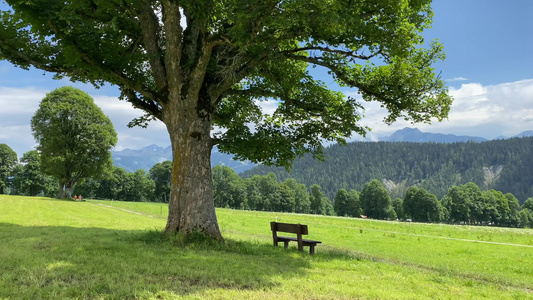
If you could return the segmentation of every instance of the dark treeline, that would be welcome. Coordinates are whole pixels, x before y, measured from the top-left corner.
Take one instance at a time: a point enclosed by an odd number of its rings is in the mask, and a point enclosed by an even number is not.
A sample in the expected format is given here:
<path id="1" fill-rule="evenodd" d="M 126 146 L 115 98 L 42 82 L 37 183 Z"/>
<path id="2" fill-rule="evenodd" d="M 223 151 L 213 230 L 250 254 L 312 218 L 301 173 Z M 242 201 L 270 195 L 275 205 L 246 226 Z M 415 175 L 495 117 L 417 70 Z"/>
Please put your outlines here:
<path id="1" fill-rule="evenodd" d="M 113 167 L 109 174 L 102 174 L 103 179 L 84 179 L 76 184 L 73 191 L 74 196 L 81 195 L 85 198 L 133 201 L 168 202 L 170 191 L 170 183 L 171 161 L 154 164 L 149 173 L 141 169 L 134 172 L 126 172 L 123 168 Z M 58 182 L 56 178 L 42 173 L 40 155 L 35 149 L 25 153 L 19 162 L 14 151 L 8 146 L 0 143 L 0 194 L 6 194 L 30 196 L 42 196 L 53 197 L 57 196 Z"/>
<path id="2" fill-rule="evenodd" d="M 33 150 L 28 152 L 23 155 L 19 162 L 14 151 L 5 144 L 0 144 L 0 193 L 5 194 L 32 196 L 42 196 L 53 197 L 57 196 L 58 183 L 54 177 L 42 174 L 40 166 L 40 156 L 37 150 Z"/>
<path id="3" fill-rule="evenodd" d="M 308 186 L 315 183 L 320 185 L 327 196 L 333 199 L 340 188 L 361 190 L 366 183 L 374 179 L 378 179 L 385 184 L 393 198 L 403 198 L 409 187 L 415 185 L 423 188 L 440 198 L 446 195 L 451 187 L 473 182 L 485 191 L 492 189 L 515 195 L 521 203 L 533 195 L 533 137 L 489 141 L 480 143 L 473 142 L 446 144 L 431 143 L 383 142 L 355 142 L 345 146 L 335 145 L 325 149 L 325 162 L 318 161 L 309 154 L 294 161 L 290 174 L 283 168 L 259 166 L 240 174 L 245 178 L 258 174 L 263 175 L 273 172 L 281 181 L 291 177 Z"/>
<path id="4" fill-rule="evenodd" d="M 73 193 L 77 195 L 82 194 L 85 198 L 100 199 L 110 199 L 122 201 L 155 202 L 168 202 L 170 190 L 171 161 L 164 161 L 164 162 L 155 164 L 148 173 L 142 169 L 133 172 L 127 172 L 122 168 L 114 166 L 112 174 L 108 175 L 106 179 L 87 179 L 76 185 Z"/>
<path id="5" fill-rule="evenodd" d="M 381 181 L 375 179 L 366 183 L 360 191 L 354 190 L 339 189 L 332 200 L 326 197 L 319 184 L 313 184 L 308 188 L 291 177 L 279 183 L 275 174 L 271 172 L 266 175 L 257 175 L 244 179 L 228 167 L 216 166 L 213 170 L 213 178 L 216 206 L 221 207 L 267 211 L 292 212 L 394 220 L 410 220 L 418 222 L 438 222 L 456 224 L 483 225 L 515 227 L 533 227 L 533 198 L 529 198 L 521 208 L 518 201 L 512 194 L 494 190 L 482 191 L 474 182 L 452 187 L 441 200 L 422 187 L 412 186 L 407 189 L 405 197 L 392 199 L 389 193 Z"/>

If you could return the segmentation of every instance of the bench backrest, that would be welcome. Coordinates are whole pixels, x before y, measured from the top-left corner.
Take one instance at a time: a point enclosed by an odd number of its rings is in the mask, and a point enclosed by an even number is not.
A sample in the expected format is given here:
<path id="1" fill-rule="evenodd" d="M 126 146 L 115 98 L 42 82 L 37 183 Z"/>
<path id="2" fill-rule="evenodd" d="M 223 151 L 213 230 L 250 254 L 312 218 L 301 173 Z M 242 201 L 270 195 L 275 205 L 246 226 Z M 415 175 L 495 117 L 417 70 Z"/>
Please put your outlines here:
<path id="1" fill-rule="evenodd" d="M 303 242 L 302 235 L 308 235 L 308 229 L 307 225 L 285 223 L 271 222 L 271 227 L 273 238 L 274 245 L 278 244 L 277 232 L 295 233 L 297 235 L 297 239 L 298 247 L 299 251 L 303 251 Z"/>
<path id="2" fill-rule="evenodd" d="M 271 230 L 274 232 L 282 232 L 298 234 L 304 235 L 308 235 L 308 227 L 307 225 L 295 224 L 285 223 L 271 222 Z"/>

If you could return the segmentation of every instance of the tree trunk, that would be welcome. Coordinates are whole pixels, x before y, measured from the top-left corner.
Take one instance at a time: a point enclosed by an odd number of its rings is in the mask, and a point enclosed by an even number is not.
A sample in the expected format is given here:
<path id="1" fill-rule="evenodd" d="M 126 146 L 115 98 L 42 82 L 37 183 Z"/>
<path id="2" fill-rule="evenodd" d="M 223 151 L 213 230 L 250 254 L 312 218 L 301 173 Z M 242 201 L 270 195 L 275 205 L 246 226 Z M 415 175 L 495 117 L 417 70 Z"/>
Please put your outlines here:
<path id="1" fill-rule="evenodd" d="M 65 198 L 70 199 L 72 198 L 73 186 L 75 185 L 69 182 L 65 186 Z"/>
<path id="2" fill-rule="evenodd" d="M 58 199 L 64 199 L 65 197 L 64 187 L 65 185 L 63 182 L 59 181 L 59 188 L 58 195 Z"/>
<path id="3" fill-rule="evenodd" d="M 186 236 L 196 232 L 209 236 L 217 240 L 223 240 L 219 229 L 215 212 L 211 168 L 210 164 L 212 144 L 210 135 L 211 125 L 209 116 L 199 117 L 196 107 L 167 113 L 166 125 L 171 139 L 173 158 L 171 177 L 171 190 L 169 202 L 169 213 L 165 233 L 172 233 L 181 232 Z"/>
<path id="4" fill-rule="evenodd" d="M 75 183 L 71 183 L 70 181 L 64 182 L 60 181 L 59 184 L 58 200 L 59 199 L 68 199 L 72 198 L 72 193 Z"/>

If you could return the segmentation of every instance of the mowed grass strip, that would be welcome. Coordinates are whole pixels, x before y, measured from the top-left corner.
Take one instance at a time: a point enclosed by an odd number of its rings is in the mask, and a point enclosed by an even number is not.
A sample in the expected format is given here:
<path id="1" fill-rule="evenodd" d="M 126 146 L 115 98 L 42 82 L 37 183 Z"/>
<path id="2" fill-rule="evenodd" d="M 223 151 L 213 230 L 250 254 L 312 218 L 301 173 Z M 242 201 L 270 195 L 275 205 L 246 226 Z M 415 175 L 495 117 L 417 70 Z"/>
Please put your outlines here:
<path id="1" fill-rule="evenodd" d="M 157 216 L 165 208 L 152 203 L 86 202 L 71 202 L 39 198 L 0 196 L 0 298 L 21 299 L 60 298 L 103 299 L 171 299 L 175 298 L 252 299 L 333 299 L 364 298 L 368 299 L 457 298 L 525 299 L 533 297 L 527 280 L 513 279 L 511 286 L 503 273 L 501 282 L 485 276 L 478 277 L 473 270 L 446 270 L 438 265 L 413 262 L 411 258 L 397 259 L 387 254 L 374 253 L 361 247 L 362 237 L 370 238 L 365 230 L 357 236 L 344 229 L 310 222 L 310 238 L 322 240 L 324 244 L 318 247 L 316 256 L 297 252 L 294 246 L 289 250 L 273 247 L 268 223 L 272 220 L 285 221 L 296 216 L 301 222 L 331 219 L 295 215 L 225 210 L 217 210 L 220 225 L 227 242 L 223 244 L 214 243 L 197 238 L 185 242 L 178 236 L 172 238 L 161 236 L 160 231 L 165 225 L 165 216 Z M 132 213 L 121 209 L 107 207 L 125 204 L 124 209 L 140 212 L 146 215 Z M 531 263 L 531 255 L 526 256 L 526 262 Z M 397 238 L 384 236 L 380 238 L 393 240 Z M 419 255 L 430 255 L 433 251 L 427 251 Z M 531 253 L 531 248 L 522 249 Z"/>

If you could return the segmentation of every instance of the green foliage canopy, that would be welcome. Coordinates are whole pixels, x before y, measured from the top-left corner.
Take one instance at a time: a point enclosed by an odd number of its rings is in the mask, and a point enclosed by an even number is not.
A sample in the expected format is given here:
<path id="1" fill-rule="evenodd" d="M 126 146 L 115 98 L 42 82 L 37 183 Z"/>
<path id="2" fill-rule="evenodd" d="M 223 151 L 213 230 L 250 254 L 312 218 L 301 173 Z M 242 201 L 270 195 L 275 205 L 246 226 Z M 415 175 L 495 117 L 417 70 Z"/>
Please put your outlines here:
<path id="1" fill-rule="evenodd" d="M 283 182 L 294 192 L 295 206 L 294 211 L 298 213 L 309 213 L 310 209 L 310 203 L 308 190 L 305 184 L 299 183 L 293 178 L 289 178 Z"/>
<path id="2" fill-rule="evenodd" d="M 124 98 L 147 112 L 147 116 L 132 123 L 141 124 L 153 117 L 169 123 L 165 116 L 170 103 L 179 99 L 169 99 L 176 90 L 184 99 L 194 93 L 198 115 L 209 114 L 214 125 L 228 130 L 215 133 L 214 141 L 222 151 L 235 153 L 237 157 L 288 166 L 297 154 L 322 149 L 321 140 L 342 141 L 354 131 L 363 134 L 368 130 L 357 123 L 361 116 L 359 103 L 327 88 L 324 83 L 313 78 L 308 66 L 324 67 L 340 85 L 357 88 L 365 101 L 379 101 L 391 113 L 385 120 L 388 124 L 400 117 L 419 122 L 429 122 L 431 117 L 446 118 L 451 101 L 443 82 L 434 72 L 431 63 L 444 58 L 441 45 L 435 42 L 423 49 L 420 32 L 430 26 L 432 13 L 429 0 L 411 1 L 302 1 L 227 1 L 223 3 L 208 1 L 83 1 L 37 0 L 29 1 L 5 0 L 14 10 L 0 12 L 0 57 L 24 68 L 32 66 L 80 81 L 98 85 L 109 82 L 118 86 Z M 257 102 L 267 98 L 279 100 L 279 106 L 273 116 L 262 116 Z M 256 131 L 249 130 L 248 123 L 255 124 Z"/>

